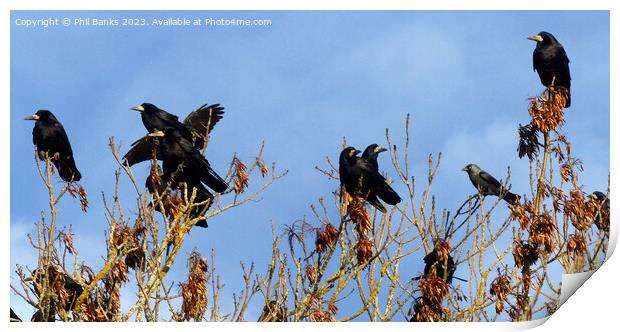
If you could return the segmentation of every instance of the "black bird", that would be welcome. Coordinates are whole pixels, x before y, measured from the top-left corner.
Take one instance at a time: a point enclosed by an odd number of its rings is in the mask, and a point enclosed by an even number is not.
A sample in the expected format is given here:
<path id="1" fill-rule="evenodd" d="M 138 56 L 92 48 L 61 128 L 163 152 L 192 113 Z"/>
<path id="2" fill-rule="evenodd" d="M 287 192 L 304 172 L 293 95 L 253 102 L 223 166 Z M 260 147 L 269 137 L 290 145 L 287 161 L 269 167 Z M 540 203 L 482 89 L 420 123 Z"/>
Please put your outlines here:
<path id="1" fill-rule="evenodd" d="M 569 66 L 569 60 L 563 47 L 552 34 L 545 32 L 541 32 L 538 34 L 527 38 L 538 43 L 533 53 L 533 69 L 538 72 L 541 82 L 544 86 L 549 87 L 552 85 L 556 87 L 564 87 L 567 91 L 567 95 L 566 108 L 570 107 L 571 101 L 570 95 L 571 81 Z"/>
<path id="2" fill-rule="evenodd" d="M 438 260 L 437 250 L 433 248 L 433 251 L 426 255 L 423 260 L 425 264 L 424 273 L 424 277 L 428 277 L 431 271 L 434 270 L 436 276 L 445 280 L 448 284 L 452 283 L 454 273 L 456 270 L 456 266 L 454 261 L 451 255 L 448 255 L 447 263 Z"/>
<path id="3" fill-rule="evenodd" d="M 166 127 L 174 129 L 186 140 L 193 143 L 197 150 L 204 148 L 204 138 L 214 127 L 217 122 L 222 118 L 223 108 L 217 104 L 209 106 L 206 104 L 189 114 L 183 123 L 178 122 L 178 117 L 158 108 L 154 104 L 144 103 L 141 106 L 130 108 L 141 112 L 142 120 L 149 133 L 154 133 L 158 131 L 162 131 Z M 150 160 L 157 159 L 157 155 L 159 142 L 159 138 L 147 135 L 131 144 L 132 148 L 122 158 L 127 160 L 129 166 L 145 161 Z"/>
<path id="4" fill-rule="evenodd" d="M 470 164 L 461 169 L 467 172 L 472 183 L 479 191 L 484 196 L 491 195 L 500 197 L 510 204 L 514 204 L 518 202 L 521 197 L 510 192 L 503 187 L 498 180 L 491 175 L 474 164 Z"/>
<path id="5" fill-rule="evenodd" d="M 379 172 L 378 160 L 377 159 L 379 154 L 388 150 L 376 144 L 371 144 L 366 148 L 362 154 L 362 158 L 366 160 L 371 168 L 376 172 Z M 383 206 L 381 202 L 378 199 L 375 193 L 371 192 L 367 197 L 367 201 L 371 203 L 374 206 L 380 206 L 380 211 Z"/>
<path id="6" fill-rule="evenodd" d="M 192 144 L 192 143 L 183 136 L 182 133 L 173 128 L 165 127 L 163 131 L 159 131 L 149 134 L 150 137 L 162 137 L 157 158 L 163 161 L 163 165 L 164 179 L 178 183 L 185 182 L 189 184 L 194 184 L 202 182 L 217 192 L 224 192 L 228 187 L 226 183 L 211 167 L 209 163 Z"/>
<path id="7" fill-rule="evenodd" d="M 32 120 L 36 121 L 33 129 L 33 143 L 37 148 L 39 159 L 44 160 L 46 153 L 58 171 L 59 175 L 63 180 L 68 182 L 80 180 L 82 176 L 76 166 L 71 146 L 68 138 L 63 126 L 49 110 L 39 110 L 33 115 L 25 118 L 25 120 Z"/>
<path id="8" fill-rule="evenodd" d="M 171 204 L 177 205 L 171 197 L 168 189 L 180 188 L 185 189 L 179 184 L 174 186 L 170 186 L 168 180 L 169 176 L 165 177 L 158 163 L 151 166 L 150 173 L 145 182 L 145 186 L 150 193 L 155 197 L 156 192 L 158 194 L 165 209 Z M 199 182 L 195 183 L 186 184 L 189 197 L 190 199 L 194 188 L 196 191 L 196 195 L 193 201 L 196 204 L 206 202 L 204 205 L 197 206 L 191 210 L 189 216 L 193 219 L 198 217 L 209 209 L 213 202 L 213 195 Z M 151 203 L 147 206 L 154 208 L 155 211 L 163 212 L 159 203 L 155 204 Z M 208 228 L 208 223 L 204 220 L 200 220 L 194 225 L 201 227 Z"/>
<path id="9" fill-rule="evenodd" d="M 594 221 L 595 224 L 599 230 L 603 230 L 607 233 L 609 232 L 610 212 L 610 200 L 608 196 L 604 193 L 599 191 L 594 191 L 590 197 L 596 199 L 597 203 L 597 210 L 595 214 Z"/>
<path id="10" fill-rule="evenodd" d="M 287 312 L 286 307 L 282 304 L 278 306 L 277 301 L 272 300 L 264 306 L 261 314 L 258 319 L 258 322 L 287 322 Z"/>
<path id="11" fill-rule="evenodd" d="M 223 108 L 219 104 L 209 105 L 205 104 L 189 114 L 182 124 L 179 120 L 177 116 L 167 112 L 150 103 L 144 103 L 138 106 L 129 109 L 141 112 L 141 118 L 144 125 L 147 130 L 152 133 L 158 130 L 162 130 L 166 127 L 170 127 L 179 131 L 184 138 L 193 143 L 196 148 L 201 149 L 204 147 L 206 136 L 223 116 Z"/>
<path id="12" fill-rule="evenodd" d="M 353 147 L 347 147 L 341 153 L 339 159 L 339 169 L 341 185 L 341 191 L 343 187 L 349 194 L 363 197 L 371 204 L 384 213 L 388 212 L 378 198 L 391 205 L 395 205 L 401 202 L 401 198 L 389 185 L 386 180 L 373 165 L 373 163 L 364 158 L 356 157 L 361 152 Z"/>
<path id="13" fill-rule="evenodd" d="M 213 195 L 204 187 L 203 183 L 217 192 L 222 192 L 228 189 L 228 185 L 211 167 L 209 163 L 182 133 L 171 127 L 166 127 L 161 131 L 156 131 L 137 141 L 132 148 L 124 157 L 130 166 L 138 162 L 150 159 L 163 160 L 163 173 L 161 177 L 161 184 L 151 184 L 147 178 L 147 187 L 153 194 L 156 190 L 161 192 L 168 184 L 174 189 L 180 189 L 182 182 L 186 184 L 190 196 L 194 188 L 198 191 L 194 202 L 212 201 Z M 206 222 L 200 221 L 195 225 L 206 227 Z M 206 210 L 208 206 L 201 209 Z"/>
<path id="14" fill-rule="evenodd" d="M 33 282 L 32 283 L 33 288 L 36 295 L 40 297 L 42 289 L 39 288 L 46 283 L 46 277 L 48 286 L 54 287 L 56 281 L 62 281 L 62 289 L 67 295 L 67 301 L 65 302 L 64 311 L 68 312 L 74 309 L 78 298 L 80 297 L 84 290 L 84 288 L 69 275 L 66 273 L 58 266 L 50 265 L 46 269 L 40 268 L 37 269 L 32 272 L 32 277 L 26 280 Z M 47 315 L 44 315 L 42 310 L 37 310 L 31 318 L 31 321 L 36 322 L 54 322 L 58 307 L 58 303 L 52 297 Z M 52 289 L 53 293 L 61 290 L 59 289 Z"/>

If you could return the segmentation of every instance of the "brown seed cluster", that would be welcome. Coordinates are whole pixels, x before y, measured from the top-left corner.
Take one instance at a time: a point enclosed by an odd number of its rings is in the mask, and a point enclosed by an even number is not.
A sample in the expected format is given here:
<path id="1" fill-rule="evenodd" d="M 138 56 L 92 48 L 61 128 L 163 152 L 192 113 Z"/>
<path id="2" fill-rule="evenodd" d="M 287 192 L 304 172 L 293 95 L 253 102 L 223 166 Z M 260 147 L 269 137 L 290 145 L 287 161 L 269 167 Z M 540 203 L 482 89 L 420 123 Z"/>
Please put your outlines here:
<path id="1" fill-rule="evenodd" d="M 234 191 L 238 194 L 243 193 L 249 184 L 249 177 L 246 171 L 247 167 L 239 158 L 235 157 L 233 162 L 235 169 Z"/>
<path id="2" fill-rule="evenodd" d="M 365 199 L 359 196 L 353 195 L 351 200 L 347 207 L 347 211 L 354 225 L 359 237 L 363 237 L 369 232 L 372 227 L 372 223 L 371 218 L 368 212 L 365 207 Z"/>
<path id="3" fill-rule="evenodd" d="M 583 255 L 587 252 L 586 242 L 583 236 L 575 234 L 571 234 L 567 242 L 567 251 L 571 257 L 575 258 L 575 257 Z"/>
<path id="4" fill-rule="evenodd" d="M 143 241 L 146 234 L 146 228 L 141 224 L 135 226 L 132 230 L 128 239 L 126 252 L 125 263 L 129 268 L 134 269 L 142 267 L 145 261 L 145 253 L 141 244 Z"/>
<path id="5" fill-rule="evenodd" d="M 564 202 L 564 214 L 568 216 L 575 228 L 580 231 L 585 231 L 591 226 L 594 221 L 595 214 L 597 210 L 596 205 L 593 200 L 586 201 L 582 193 L 579 189 L 575 189 L 570 192 L 570 199 L 566 199 Z"/>
<path id="6" fill-rule="evenodd" d="M 131 231 L 127 225 L 123 224 L 118 224 L 115 228 L 113 234 L 112 232 L 111 240 L 112 244 L 113 244 L 115 249 L 118 249 L 126 243 L 131 235 Z"/>
<path id="7" fill-rule="evenodd" d="M 517 151 L 520 159 L 524 156 L 527 156 L 529 160 L 533 160 L 533 159 L 538 153 L 538 149 L 540 145 L 538 137 L 538 133 L 535 127 L 531 123 L 524 126 L 519 125 L 518 131 L 520 139 Z"/>
<path id="8" fill-rule="evenodd" d="M 162 199 L 162 203 L 166 212 L 167 217 L 168 215 L 169 222 L 173 222 L 175 220 L 179 220 L 182 215 L 185 208 L 185 204 L 183 199 L 179 191 L 173 191 L 175 192 L 166 193 Z"/>
<path id="9" fill-rule="evenodd" d="M 491 284 L 489 293 L 495 297 L 495 303 L 496 301 L 495 309 L 498 314 L 504 310 L 504 304 L 507 299 L 507 297 L 510 292 L 510 279 L 508 275 L 504 273 L 504 274 L 500 273 L 492 282 Z"/>
<path id="10" fill-rule="evenodd" d="M 79 194 L 80 198 L 81 208 L 84 212 L 87 212 L 89 202 L 88 201 L 87 197 L 87 193 L 85 189 L 81 184 L 79 187 Z"/>
<path id="11" fill-rule="evenodd" d="M 365 264 L 373 257 L 374 243 L 366 237 L 372 228 L 372 220 L 365 206 L 365 199 L 358 195 L 348 195 L 345 189 L 343 191 L 347 212 L 354 226 L 359 239 L 355 247 L 357 252 L 357 259 L 359 264 Z"/>
<path id="12" fill-rule="evenodd" d="M 524 241 L 515 241 L 513 245 L 513 255 L 516 266 L 522 268 L 528 268 L 532 265 L 538 260 L 539 256 L 538 252 L 536 247 Z"/>
<path id="13" fill-rule="evenodd" d="M 373 241 L 366 238 L 361 238 L 358 242 L 355 247 L 357 255 L 358 264 L 363 265 L 369 262 L 373 255 L 374 245 Z"/>
<path id="14" fill-rule="evenodd" d="M 260 161 L 259 162 L 259 167 L 261 174 L 261 175 L 263 178 L 268 175 L 269 170 L 265 163 Z"/>
<path id="15" fill-rule="evenodd" d="M 87 296 L 86 300 L 80 303 L 80 307 L 79 320 L 87 322 L 103 322 L 110 321 L 114 318 L 111 312 L 106 312 L 103 303 L 109 303 L 108 299 L 110 298 L 101 287 L 97 287 Z M 95 278 L 95 274 L 91 268 L 84 264 L 80 265 L 80 275 L 83 281 L 88 284 L 91 284 Z"/>
<path id="16" fill-rule="evenodd" d="M 201 321 L 205 313 L 208 299 L 207 287 L 208 275 L 207 276 L 208 268 L 207 261 L 201 257 L 199 253 L 195 251 L 189 256 L 189 271 L 188 280 L 181 284 L 183 301 L 182 304 L 182 319 L 188 321 L 192 319 L 195 321 Z"/>
<path id="17" fill-rule="evenodd" d="M 516 204 L 509 204 L 507 205 L 511 213 L 511 218 L 519 222 L 520 228 L 522 231 L 528 228 L 530 224 L 530 217 L 529 217 L 532 213 L 532 207 L 530 202 L 526 201 L 524 205 Z"/>
<path id="18" fill-rule="evenodd" d="M 551 215 L 546 211 L 544 213 L 534 218 L 530 227 L 530 235 L 529 240 L 541 251 L 546 254 L 550 253 L 554 250 L 555 246 L 554 239 L 554 233 L 557 229 L 557 226 L 554 221 Z"/>
<path id="19" fill-rule="evenodd" d="M 419 285 L 422 295 L 422 297 L 432 303 L 440 303 L 443 299 L 448 293 L 449 289 L 449 285 L 441 278 L 435 278 L 432 277 L 428 278 L 421 278 Z"/>
<path id="20" fill-rule="evenodd" d="M 87 212 L 89 202 L 88 201 L 87 197 L 87 193 L 85 189 L 82 185 L 79 185 L 79 187 L 76 187 L 74 183 L 72 182 L 71 182 L 67 184 L 67 190 L 72 197 L 75 198 L 79 198 L 81 206 L 81 209 L 85 212 Z"/>
<path id="21" fill-rule="evenodd" d="M 160 176 L 157 163 L 154 163 L 151 167 L 149 173 L 148 182 L 148 186 L 153 189 L 161 188 L 162 184 L 162 180 Z"/>
<path id="22" fill-rule="evenodd" d="M 126 263 L 122 260 L 118 260 L 113 267 L 111 271 L 103 280 L 103 284 L 104 288 L 105 296 L 108 300 L 108 311 L 107 316 L 114 316 L 120 312 L 120 288 L 122 284 L 128 281 L 128 267 Z"/>
<path id="23" fill-rule="evenodd" d="M 316 231 L 315 247 L 317 252 L 321 253 L 325 251 L 329 247 L 335 244 L 338 238 L 338 231 L 330 222 L 322 228 L 318 228 Z"/>
<path id="24" fill-rule="evenodd" d="M 318 272 L 317 268 L 313 265 L 308 265 L 306 268 L 306 275 L 310 283 L 315 283 L 317 280 L 318 276 Z"/>
<path id="25" fill-rule="evenodd" d="M 59 307 L 70 309 L 71 305 L 67 306 L 70 296 L 68 291 L 65 287 L 65 274 L 59 267 L 55 266 L 50 266 L 48 269 L 48 277 L 49 283 L 54 295 L 58 302 Z"/>
<path id="26" fill-rule="evenodd" d="M 106 322 L 110 320 L 103 308 L 92 301 L 86 301 L 80 304 L 81 319 L 85 322 Z"/>
<path id="27" fill-rule="evenodd" d="M 563 182 L 569 182 L 574 179 L 576 182 L 576 176 L 573 171 L 573 170 L 568 163 L 564 163 L 560 168 L 560 172 L 561 178 Z"/>
<path id="28" fill-rule="evenodd" d="M 62 232 L 61 231 L 62 236 L 62 239 L 65 247 L 70 254 L 73 254 L 75 251 L 73 240 L 73 236 L 72 227 L 71 225 L 68 233 Z"/>
<path id="29" fill-rule="evenodd" d="M 438 261 L 443 262 L 447 262 L 451 251 L 451 249 L 450 245 L 447 241 L 439 240 L 435 242 L 435 249 L 437 253 L 437 255 Z"/>
<path id="30" fill-rule="evenodd" d="M 327 310 L 324 311 L 322 307 L 320 299 L 315 299 L 315 307 L 310 316 L 310 321 L 315 322 L 336 322 L 335 315 L 338 311 L 338 309 L 333 302 L 329 302 Z"/>
<path id="31" fill-rule="evenodd" d="M 104 290 L 109 300 L 110 313 L 115 314 L 119 312 L 120 308 L 120 286 L 124 283 L 128 281 L 128 265 L 125 260 L 117 259 L 110 272 L 104 279 Z M 133 232 L 126 224 L 118 224 L 111 236 L 111 240 L 114 250 L 119 250 L 123 247 L 126 249 L 132 247 Z"/>
<path id="32" fill-rule="evenodd" d="M 567 98 L 566 90 L 558 87 L 557 89 L 552 89 L 540 96 L 530 99 L 530 106 L 528 111 L 532 118 L 532 126 L 542 133 L 547 134 L 551 131 L 555 130 L 565 122 L 563 111 Z"/>
<path id="33" fill-rule="evenodd" d="M 445 320 L 448 310 L 442 306 L 443 299 L 449 293 L 449 286 L 444 279 L 433 276 L 429 276 L 421 279 L 419 286 L 422 294 L 421 298 L 416 300 L 413 307 L 413 314 L 410 321 L 417 322 L 436 322 Z"/>

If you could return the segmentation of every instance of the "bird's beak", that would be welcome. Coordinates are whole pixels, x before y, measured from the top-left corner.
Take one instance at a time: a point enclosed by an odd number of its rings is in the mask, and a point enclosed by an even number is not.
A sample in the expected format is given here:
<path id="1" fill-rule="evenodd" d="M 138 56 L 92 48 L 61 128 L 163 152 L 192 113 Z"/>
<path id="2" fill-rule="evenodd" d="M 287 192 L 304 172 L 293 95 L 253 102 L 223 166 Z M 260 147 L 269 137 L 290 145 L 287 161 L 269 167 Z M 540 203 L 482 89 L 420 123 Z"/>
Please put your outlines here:
<path id="1" fill-rule="evenodd" d="M 463 171 L 467 171 L 467 167 L 465 167 L 461 170 Z"/>
<path id="2" fill-rule="evenodd" d="M 387 149 L 382 147 L 376 147 L 375 149 L 375 153 L 378 153 L 376 154 L 387 151 Z"/>
<path id="3" fill-rule="evenodd" d="M 359 155 L 357 154 L 361 153 L 361 151 L 356 149 L 354 152 L 354 155 Z"/>
<path id="4" fill-rule="evenodd" d="M 144 107 L 142 106 L 134 106 L 136 107 L 131 107 L 130 110 L 139 111 L 137 112 L 142 112 L 144 111 Z"/>
<path id="5" fill-rule="evenodd" d="M 534 41 L 538 42 L 542 42 L 543 40 L 543 38 L 539 35 L 536 35 L 528 37 L 528 39 Z"/>
<path id="6" fill-rule="evenodd" d="M 39 116 L 35 114 L 36 115 L 27 116 L 29 117 L 24 118 L 24 120 L 35 120 L 33 121 L 39 120 L 40 117 Z"/>
<path id="7" fill-rule="evenodd" d="M 158 130 L 152 133 L 150 133 L 146 136 L 153 137 L 163 137 L 165 135 L 163 131 L 160 131 Z"/>

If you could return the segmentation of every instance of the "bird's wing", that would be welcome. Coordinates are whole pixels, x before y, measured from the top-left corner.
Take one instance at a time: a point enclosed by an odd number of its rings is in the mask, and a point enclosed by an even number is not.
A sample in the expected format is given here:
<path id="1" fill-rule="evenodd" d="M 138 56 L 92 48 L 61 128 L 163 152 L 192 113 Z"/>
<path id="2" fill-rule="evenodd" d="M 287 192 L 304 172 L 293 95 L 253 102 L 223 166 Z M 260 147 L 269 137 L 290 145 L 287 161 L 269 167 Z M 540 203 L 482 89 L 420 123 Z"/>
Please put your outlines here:
<path id="1" fill-rule="evenodd" d="M 423 260 L 425 264 L 434 263 L 436 260 L 436 252 L 433 250 L 423 258 Z"/>
<path id="2" fill-rule="evenodd" d="M 73 157 L 72 149 L 67 135 L 61 123 L 56 121 L 52 126 L 43 126 L 32 132 L 36 137 L 33 136 L 34 140 L 41 142 L 42 146 L 38 146 L 39 149 L 46 150 L 52 154 L 58 153 L 58 158 L 53 158 L 52 162 L 58 170 L 62 179 L 66 181 L 78 181 L 81 179 L 81 175 L 76 166 Z M 41 134 L 43 130 L 46 134 Z M 54 157 L 53 154 L 48 157 Z M 42 141 L 46 139 L 46 143 Z"/>
<path id="3" fill-rule="evenodd" d="M 566 53 L 564 48 L 560 44 L 559 50 L 559 54 L 562 59 L 568 64 L 570 61 Z"/>
<path id="4" fill-rule="evenodd" d="M 196 169 L 201 171 L 201 180 L 216 192 L 223 192 L 229 187 L 224 180 L 211 168 L 210 164 L 188 140 L 181 138 L 176 142 L 188 157 L 189 161 Z"/>
<path id="5" fill-rule="evenodd" d="M 568 76 L 569 84 L 571 79 L 570 74 L 569 63 L 570 61 L 563 47 L 561 45 L 559 48 L 559 55 L 561 59 L 563 69 L 567 75 Z"/>
<path id="6" fill-rule="evenodd" d="M 219 120 L 222 119 L 224 113 L 223 111 L 224 107 L 221 107 L 220 104 L 214 104 L 212 105 L 204 104 L 196 110 L 192 112 L 185 118 L 184 123 L 192 132 L 192 133 L 196 135 L 204 138 L 214 127 Z"/>
<path id="7" fill-rule="evenodd" d="M 189 140 L 193 137 L 191 132 L 186 125 L 180 122 L 177 115 L 175 115 L 163 110 L 160 110 L 154 114 L 158 119 L 164 123 L 164 126 L 172 127 L 182 133 L 183 136 Z M 163 128 L 159 128 L 157 129 L 163 130 Z"/>
<path id="8" fill-rule="evenodd" d="M 155 159 L 161 160 L 161 154 L 159 150 L 159 140 L 157 137 L 145 136 L 138 140 L 133 143 L 131 148 L 123 157 L 123 159 L 127 160 L 129 166 L 148 160 Z"/>
<path id="9" fill-rule="evenodd" d="M 382 200 L 388 204 L 395 205 L 401 202 L 401 198 L 391 187 L 387 182 L 385 178 L 377 171 L 374 168 L 370 162 L 362 158 L 359 158 L 356 164 L 358 165 L 365 175 L 369 179 L 372 191 Z"/>
<path id="10" fill-rule="evenodd" d="M 178 117 L 178 116 L 163 110 L 159 110 L 156 112 L 154 112 L 155 116 L 158 117 L 161 121 L 172 124 L 172 123 L 179 122 Z"/>
<path id="11" fill-rule="evenodd" d="M 540 55 L 536 49 L 533 53 L 533 70 L 537 72 L 540 67 Z"/>
<path id="12" fill-rule="evenodd" d="M 500 182 L 491 175 L 488 173 L 484 171 L 480 171 L 479 175 L 482 180 L 498 189 L 499 189 L 501 185 Z"/>
<path id="13" fill-rule="evenodd" d="M 72 155 L 72 149 L 69 141 L 68 136 L 64 128 L 60 122 L 56 122 L 48 129 L 53 132 L 54 142 L 56 146 L 55 147 L 58 152 L 63 155 Z"/>

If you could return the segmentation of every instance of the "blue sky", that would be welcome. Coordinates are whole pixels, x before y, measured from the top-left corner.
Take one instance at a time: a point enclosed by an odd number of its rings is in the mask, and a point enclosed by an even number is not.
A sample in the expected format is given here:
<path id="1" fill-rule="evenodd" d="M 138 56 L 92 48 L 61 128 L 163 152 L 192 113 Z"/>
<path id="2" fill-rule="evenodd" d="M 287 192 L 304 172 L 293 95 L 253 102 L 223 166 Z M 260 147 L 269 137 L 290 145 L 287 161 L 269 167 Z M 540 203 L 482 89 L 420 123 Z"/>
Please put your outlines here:
<path id="1" fill-rule="evenodd" d="M 250 162 L 264 139 L 266 143 L 265 160 L 291 172 L 264 194 L 261 202 L 243 206 L 210 220 L 208 230 L 195 229 L 181 251 L 188 253 L 196 246 L 204 255 L 215 249 L 219 273 L 226 282 L 225 299 L 241 288 L 240 261 L 255 261 L 260 271 L 267 263 L 271 248 L 271 223 L 279 228 L 310 213 L 309 205 L 336 190 L 338 184 L 314 170 L 315 165 L 326 167 L 325 156 L 337 160 L 343 136 L 359 150 L 374 142 L 385 145 L 385 128 L 390 128 L 394 142 L 402 147 L 405 114 L 412 113 L 412 169 L 419 179 L 425 179 L 428 154 L 442 152 L 444 157 L 433 188 L 439 207 L 453 210 L 474 190 L 461 167 L 473 161 L 500 179 L 510 165 L 514 192 L 528 192 L 529 163 L 517 157 L 517 124 L 528 122 L 526 99 L 543 91 L 538 76 L 532 69 L 532 52 L 535 44 L 525 38 L 542 30 L 552 32 L 564 46 L 571 61 L 573 105 L 566 112 L 566 130 L 574 152 L 585 164 L 581 179 L 585 191 L 606 190 L 609 167 L 609 16 L 607 12 L 448 11 L 404 12 L 290 12 L 286 11 L 244 12 L 12 12 L 11 20 L 53 17 L 123 17 L 164 18 L 171 17 L 272 19 L 271 27 L 70 27 L 28 28 L 11 25 L 11 270 L 17 262 L 33 266 L 37 260 L 23 235 L 34 231 L 33 224 L 47 206 L 47 195 L 36 173 L 31 133 L 33 123 L 21 120 L 41 108 L 53 111 L 67 130 L 92 205 L 86 215 L 68 198 L 60 204 L 61 225 L 73 224 L 77 248 L 84 260 L 101 263 L 104 253 L 103 232 L 106 227 L 100 193 L 112 194 L 115 165 L 107 145 L 112 135 L 126 147 L 145 132 L 138 114 L 127 109 L 147 101 L 182 117 L 204 103 L 220 103 L 227 108 L 224 118 L 213 131 L 208 158 L 215 169 L 223 173 L 234 152 Z M 412 260 L 404 270 L 414 275 L 422 270 L 421 260 Z M 132 204 L 133 195 L 127 182 L 121 192 L 126 207 Z M 12 297 L 12 307 L 28 316 L 33 311 Z M 386 155 L 380 158 L 381 168 L 390 175 L 395 175 Z M 142 183 L 147 167 L 140 164 L 134 170 Z M 180 276 L 186 272 L 184 259 L 175 264 Z M 254 300 L 251 311 L 258 313 L 262 304 Z"/>

